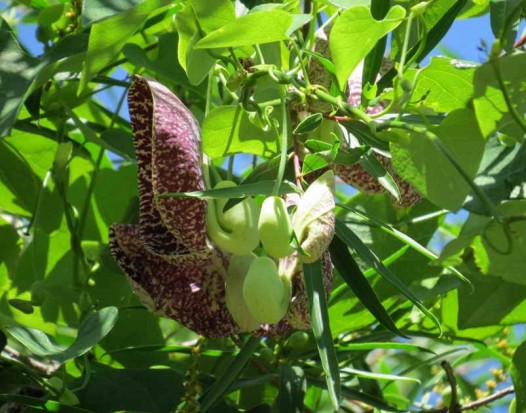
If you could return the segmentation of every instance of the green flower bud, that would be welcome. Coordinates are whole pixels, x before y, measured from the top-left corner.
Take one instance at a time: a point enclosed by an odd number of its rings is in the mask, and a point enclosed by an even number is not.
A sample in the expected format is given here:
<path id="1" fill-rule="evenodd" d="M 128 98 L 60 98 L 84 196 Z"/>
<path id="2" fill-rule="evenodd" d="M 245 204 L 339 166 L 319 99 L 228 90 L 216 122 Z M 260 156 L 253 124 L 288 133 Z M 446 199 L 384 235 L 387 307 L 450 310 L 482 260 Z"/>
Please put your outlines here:
<path id="1" fill-rule="evenodd" d="M 303 251 L 309 255 L 302 257 L 303 261 L 309 263 L 314 262 L 320 258 L 331 242 L 334 234 L 335 226 L 335 217 L 334 210 L 335 206 L 334 193 L 335 178 L 333 172 L 330 170 L 326 172 L 310 185 L 301 199 L 293 219 L 293 227 L 297 238 Z"/>
<path id="2" fill-rule="evenodd" d="M 276 264 L 270 257 L 257 257 L 251 264 L 243 285 L 243 295 L 247 306 L 253 318 L 262 323 L 273 324 L 279 322 L 286 314 L 289 304 L 291 296 L 291 289 L 290 280 L 286 277 L 280 277 Z"/>
<path id="3" fill-rule="evenodd" d="M 220 199 L 210 200 L 208 204 L 207 215 L 207 229 L 208 235 L 213 242 L 223 250 L 236 255 L 246 255 L 251 253 L 259 244 L 259 237 L 257 227 L 258 213 L 258 209 L 252 198 L 247 198 L 224 213 L 223 212 L 224 207 L 228 200 L 226 199 Z M 223 181 L 216 185 L 215 189 L 227 188 L 237 186 L 233 181 Z"/>
<path id="4" fill-rule="evenodd" d="M 248 309 L 243 296 L 243 284 L 251 264 L 257 257 L 254 253 L 247 255 L 232 255 L 227 273 L 225 287 L 225 295 L 226 305 L 235 322 L 239 325 L 242 331 L 252 331 L 258 328 L 261 323 L 255 320 Z"/>
<path id="5" fill-rule="evenodd" d="M 272 196 L 265 199 L 262 205 L 258 225 L 259 236 L 266 252 L 273 258 L 281 258 L 290 255 L 294 249 L 290 246 L 290 241 L 292 233 L 292 224 L 286 208 L 285 201 L 281 198 L 276 196 Z"/>

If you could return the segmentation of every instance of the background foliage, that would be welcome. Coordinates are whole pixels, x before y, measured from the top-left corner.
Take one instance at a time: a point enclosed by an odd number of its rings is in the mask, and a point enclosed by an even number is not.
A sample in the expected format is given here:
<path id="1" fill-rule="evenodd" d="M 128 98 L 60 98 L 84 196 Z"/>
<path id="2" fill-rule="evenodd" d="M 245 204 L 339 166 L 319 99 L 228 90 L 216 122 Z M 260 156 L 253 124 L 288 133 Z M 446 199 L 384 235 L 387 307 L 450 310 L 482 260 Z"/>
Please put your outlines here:
<path id="1" fill-rule="evenodd" d="M 145 0 L 79 1 L 17 0 L 9 5 L 0 23 L 0 349 L 0 402 L 2 411 L 112 412 L 117 411 L 167 412 L 199 409 L 222 412 L 247 411 L 345 411 L 456 411 L 480 404 L 493 411 L 499 405 L 526 412 L 526 280 L 523 260 L 526 253 L 526 144 L 526 56 L 518 26 L 526 10 L 521 0 L 432 0 L 425 3 L 402 0 L 326 0 L 276 2 L 215 0 Z M 219 340 L 204 340 L 172 320 L 160 318 L 143 308 L 108 252 L 108 227 L 114 222 L 137 222 L 138 198 L 131 128 L 121 111 L 133 74 L 155 78 L 172 89 L 192 111 L 202 126 L 203 150 L 217 168 L 241 181 L 258 164 L 258 177 L 275 180 L 282 130 L 290 131 L 289 151 L 303 157 L 303 173 L 336 163 L 348 168 L 357 161 L 388 190 L 375 196 L 353 191 L 341 181 L 337 187 L 337 230 L 330 250 L 335 269 L 334 289 L 327 302 L 312 309 L 317 316 L 312 331 L 262 340 L 242 336 Z M 487 61 L 481 64 L 443 57 L 418 65 L 447 33 L 454 20 L 489 13 L 496 42 L 485 47 Z M 31 57 L 18 42 L 18 24 L 38 23 L 37 37 L 46 52 Z M 401 192 L 394 170 L 426 198 L 413 207 L 395 208 L 390 199 Z M 346 80 L 364 58 L 362 103 L 346 104 Z M 280 116 L 282 106 L 307 105 L 323 102 L 328 109 L 308 110 L 311 116 L 284 126 Z M 331 18 L 330 57 L 314 50 L 316 26 Z M 358 139 L 358 146 L 350 150 L 328 134 L 337 122 Z M 315 61 L 322 65 L 330 82 L 318 88 L 304 69 Z M 117 108 L 98 98 L 108 88 L 120 94 Z M 391 156 L 394 171 L 375 161 L 374 150 Z M 380 102 L 388 108 L 378 115 L 366 114 L 366 108 Z M 309 293 L 317 288 L 315 268 L 306 276 Z M 377 77 L 384 54 L 395 66 Z M 284 177 L 295 180 L 291 161 Z M 123 69 L 128 74 L 124 80 L 114 74 Z M 282 91 L 296 89 L 284 100 Z M 454 221 L 446 214 L 461 211 Z"/>

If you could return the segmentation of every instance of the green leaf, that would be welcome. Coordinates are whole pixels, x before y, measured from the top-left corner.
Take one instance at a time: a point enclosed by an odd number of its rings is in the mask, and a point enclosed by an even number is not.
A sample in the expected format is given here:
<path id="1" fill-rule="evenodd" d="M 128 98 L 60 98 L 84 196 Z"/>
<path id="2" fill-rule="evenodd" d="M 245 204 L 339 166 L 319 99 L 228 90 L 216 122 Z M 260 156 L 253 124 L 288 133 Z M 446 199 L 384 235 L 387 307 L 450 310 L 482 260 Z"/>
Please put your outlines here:
<path id="1" fill-rule="evenodd" d="M 469 277 L 475 288 L 474 294 L 463 288 L 459 289 L 458 310 L 458 326 L 463 329 L 468 328 L 498 325 L 510 325 L 526 322 L 526 287 L 497 278 L 471 273 Z"/>
<path id="2" fill-rule="evenodd" d="M 300 122 L 294 130 L 293 133 L 299 135 L 306 134 L 314 130 L 319 127 L 322 123 L 323 119 L 323 113 L 316 113 L 309 116 Z"/>
<path id="3" fill-rule="evenodd" d="M 452 211 L 456 211 L 461 208 L 470 190 L 469 186 L 464 179 L 442 152 L 424 134 L 408 133 L 408 143 L 390 143 L 393 162 L 397 173 L 412 184 L 418 191 L 435 204 L 441 207 Z M 446 119 L 438 126 L 429 128 L 450 151 L 469 177 L 474 178 L 479 166 L 484 151 L 485 141 L 478 128 L 473 112 L 467 109 L 459 109 L 450 113 Z"/>
<path id="4" fill-rule="evenodd" d="M 9 394 L 0 394 L 0 401 L 13 403 L 24 406 L 34 409 L 50 412 L 71 413 L 92 413 L 91 411 L 81 408 L 72 406 L 68 406 L 55 401 L 34 397 Z"/>
<path id="5" fill-rule="evenodd" d="M 10 135 L 12 127 L 17 117 L 21 107 L 25 99 L 31 92 L 30 87 L 33 80 L 37 73 L 45 64 L 42 60 L 29 56 L 23 51 L 14 34 L 5 21 L 0 17 L 0 87 L 2 91 L 2 97 L 0 100 L 0 136 L 4 137 Z"/>
<path id="6" fill-rule="evenodd" d="M 142 1 L 140 0 L 114 0 L 110 3 L 104 0 L 91 0 L 83 4 L 82 15 L 82 25 L 87 26 L 96 22 L 126 11 L 132 8 Z"/>
<path id="7" fill-rule="evenodd" d="M 191 6 L 188 2 L 176 15 L 175 24 L 179 37 L 177 49 L 178 62 L 185 71 L 192 85 L 199 85 L 205 79 L 215 62 L 214 58 L 210 56 L 206 50 L 197 50 L 193 46 L 203 37 L 195 21 L 195 15 Z"/>
<path id="8" fill-rule="evenodd" d="M 457 17 L 462 11 L 468 2 L 468 0 L 456 0 L 451 7 L 446 10 L 437 21 L 434 17 L 431 22 L 426 24 L 428 31 L 427 36 L 419 41 L 412 47 L 407 55 L 407 60 L 411 59 L 415 56 L 415 61 L 419 63 L 439 44 L 442 39 L 448 32 Z M 378 83 L 378 90 L 381 91 L 390 84 L 392 80 L 397 74 L 397 70 L 394 66 L 382 77 Z M 451 2 L 432 2 L 430 7 L 442 8 L 444 3 L 449 6 Z M 422 48 L 422 42 L 426 42 Z"/>
<path id="9" fill-rule="evenodd" d="M 213 159 L 242 152 L 267 157 L 277 154 L 278 150 L 278 137 L 273 129 L 268 133 L 257 127 L 251 122 L 247 113 L 238 106 L 221 106 L 211 111 L 205 119 L 202 128 L 203 150 L 207 155 Z"/>
<path id="10" fill-rule="evenodd" d="M 481 237 L 481 244 L 479 248 L 475 248 L 475 252 L 477 264 L 483 273 L 502 278 L 509 282 L 526 285 L 526 277 L 524 270 L 523 262 L 526 255 L 526 219 L 524 218 L 526 213 L 526 199 L 507 201 L 496 207 L 503 217 L 509 217 L 509 221 L 502 221 L 494 218 L 488 223 Z"/>
<path id="11" fill-rule="evenodd" d="M 399 336 L 404 337 L 405 335 L 400 331 L 383 306 L 361 270 L 350 253 L 348 248 L 345 243 L 336 236 L 333 240 L 330 246 L 330 250 L 331 260 L 338 272 L 345 282 L 360 301 L 373 315 L 378 321 L 383 326 L 390 331 Z"/>
<path id="12" fill-rule="evenodd" d="M 52 164 L 57 145 L 55 141 L 34 134 L 16 132 L 12 137 L 0 139 L 0 209 L 10 213 L 28 217 L 33 213 L 43 181 Z"/>
<path id="13" fill-rule="evenodd" d="M 177 50 L 175 47 L 179 41 L 177 33 L 173 32 L 169 32 L 159 35 L 158 45 L 155 58 L 151 58 L 141 47 L 136 44 L 129 43 L 124 46 L 123 53 L 129 62 L 139 67 L 142 67 L 152 71 L 156 74 L 176 84 L 181 84 L 188 87 L 190 86 L 186 74 L 178 61 L 177 54 Z"/>
<path id="14" fill-rule="evenodd" d="M 296 366 L 291 366 L 287 364 L 281 364 L 280 369 L 280 387 L 278 399 L 278 411 L 281 412 L 300 413 L 304 412 L 304 399 L 307 385 L 302 367 Z"/>
<path id="15" fill-rule="evenodd" d="M 39 330 L 20 326 L 8 326 L 4 329 L 34 354 L 41 357 L 50 357 L 62 363 L 80 356 L 86 353 L 104 338 L 112 329 L 117 319 L 118 311 L 115 307 L 107 307 L 89 315 L 81 324 L 78 331 L 77 337 L 71 346 L 66 349 L 51 342 L 46 334 Z"/>
<path id="16" fill-rule="evenodd" d="M 86 55 L 80 80 L 78 94 L 80 95 L 85 89 L 89 81 L 107 65 L 117 58 L 123 47 L 128 41 L 131 36 L 144 24 L 149 15 L 170 4 L 170 0 L 146 0 L 134 7 L 112 17 L 97 23 L 92 26 L 89 39 L 88 50 Z"/>
<path id="17" fill-rule="evenodd" d="M 362 157 L 359 162 L 365 171 L 376 178 L 379 182 L 396 200 L 400 201 L 400 191 L 394 179 L 384 166 L 382 165 L 373 153 L 372 150 L 368 150 Z"/>
<path id="18" fill-rule="evenodd" d="M 292 15 L 282 10 L 275 9 L 268 11 L 248 14 L 241 17 L 234 21 L 223 26 L 207 35 L 196 44 L 195 48 L 199 49 L 249 46 L 275 42 L 288 39 L 288 31 L 293 21 Z"/>
<path id="19" fill-rule="evenodd" d="M 253 354 L 255 350 L 260 344 L 260 339 L 251 335 L 241 350 L 209 389 L 205 393 L 202 397 L 200 403 L 202 411 L 205 412 L 209 409 L 222 397 L 227 394 L 230 387 L 234 381 L 241 373 Z"/>
<path id="20" fill-rule="evenodd" d="M 513 382 L 515 388 L 516 408 L 516 412 L 522 412 L 526 411 L 526 342 L 523 342 L 516 350 L 513 356 L 512 362 L 513 362 L 511 367 L 510 372 Z"/>
<path id="21" fill-rule="evenodd" d="M 341 14 L 336 20 L 330 36 L 329 42 L 331 53 L 335 67 L 337 79 L 341 88 L 345 87 L 348 78 L 361 61 L 373 48 L 380 39 L 399 25 L 405 16 L 405 9 L 398 5 L 391 8 L 383 20 L 378 21 L 372 17 L 370 9 L 362 5 L 350 8 Z"/>
<path id="22" fill-rule="evenodd" d="M 473 92 L 473 79 L 476 65 L 455 60 L 443 57 L 432 57 L 429 65 L 419 72 L 414 90 L 412 96 L 412 100 L 424 105 L 430 107 L 436 111 L 446 113 L 457 109 L 466 107 L 472 96 Z"/>
<path id="23" fill-rule="evenodd" d="M 245 184 L 227 188 L 213 189 L 201 191 L 174 193 L 168 193 L 160 194 L 159 197 L 191 197 L 212 199 L 241 198 L 258 195 L 271 195 L 275 182 L 273 181 L 261 181 L 253 183 Z M 288 193 L 299 192 L 296 186 L 288 182 L 282 182 L 280 187 L 279 194 L 283 195 Z"/>
<path id="24" fill-rule="evenodd" d="M 201 29 L 208 33 L 220 28 L 236 19 L 236 15 L 233 1 L 227 0 L 215 0 L 212 2 L 208 0 L 191 0 L 190 2 L 199 22 Z"/>
<path id="25" fill-rule="evenodd" d="M 513 190 L 522 183 L 526 181 L 526 141 L 519 145 L 507 146 L 503 145 L 497 137 L 491 137 L 486 146 L 480 168 L 477 176 L 475 182 L 497 206 L 504 199 L 509 199 Z M 463 208 L 476 213 L 485 214 L 487 209 L 479 200 L 471 194 Z"/>
<path id="26" fill-rule="evenodd" d="M 91 374 L 87 384 L 82 383 L 83 377 L 72 384 L 78 386 L 85 385 L 82 389 L 76 392 L 82 406 L 97 412 L 120 412 L 124 411 L 158 413 L 174 411 L 184 393 L 183 383 L 183 375 L 175 370 L 159 366 L 155 368 L 141 369 L 112 368 L 103 364 L 91 362 Z"/>
<path id="27" fill-rule="evenodd" d="M 360 238 L 355 235 L 344 223 L 337 219 L 336 222 L 336 235 L 363 260 L 370 266 L 376 270 L 379 274 L 397 288 L 399 292 L 405 296 L 423 312 L 439 329 L 441 332 L 441 326 L 439 321 L 405 285 L 388 269 L 376 255 L 376 254 L 367 247 Z"/>
<path id="28" fill-rule="evenodd" d="M 490 0 L 490 19 L 492 31 L 496 39 L 500 39 L 502 46 L 507 52 L 511 52 L 513 49 L 513 45 L 516 38 L 522 10 L 525 6 L 523 0 Z"/>
<path id="29" fill-rule="evenodd" d="M 505 56 L 493 62 L 485 63 L 476 70 L 474 78 L 475 91 L 473 104 L 481 132 L 486 137 L 497 131 L 502 133 L 514 139 L 518 142 L 522 142 L 526 132 L 526 122 L 524 114 L 526 110 L 526 73 L 523 69 L 526 65 L 526 54 L 521 53 L 515 55 Z M 506 101 L 508 100 L 516 116 L 511 111 Z"/>
<path id="30" fill-rule="evenodd" d="M 309 309 L 311 324 L 318 349 L 323 369 L 326 375 L 326 381 L 330 399 L 334 410 L 338 411 L 339 409 L 341 390 L 338 362 L 330 328 L 325 291 L 320 260 L 311 264 L 303 263 L 304 277 L 306 288 L 309 299 Z"/>

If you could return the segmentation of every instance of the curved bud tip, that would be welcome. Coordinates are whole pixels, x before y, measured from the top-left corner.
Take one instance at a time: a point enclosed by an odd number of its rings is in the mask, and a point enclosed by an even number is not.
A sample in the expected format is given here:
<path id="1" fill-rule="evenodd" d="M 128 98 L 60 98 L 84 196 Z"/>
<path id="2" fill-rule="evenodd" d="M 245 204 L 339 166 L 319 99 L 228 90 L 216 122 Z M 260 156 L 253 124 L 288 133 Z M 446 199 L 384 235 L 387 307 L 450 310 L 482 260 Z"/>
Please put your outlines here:
<path id="1" fill-rule="evenodd" d="M 329 170 L 312 183 L 303 196 L 299 204 L 293 219 L 293 225 L 295 233 L 303 251 L 308 255 L 303 257 L 304 262 L 314 262 L 320 258 L 329 245 L 334 235 L 335 227 L 335 215 L 334 211 L 335 207 L 334 193 L 335 179 L 333 171 Z"/>

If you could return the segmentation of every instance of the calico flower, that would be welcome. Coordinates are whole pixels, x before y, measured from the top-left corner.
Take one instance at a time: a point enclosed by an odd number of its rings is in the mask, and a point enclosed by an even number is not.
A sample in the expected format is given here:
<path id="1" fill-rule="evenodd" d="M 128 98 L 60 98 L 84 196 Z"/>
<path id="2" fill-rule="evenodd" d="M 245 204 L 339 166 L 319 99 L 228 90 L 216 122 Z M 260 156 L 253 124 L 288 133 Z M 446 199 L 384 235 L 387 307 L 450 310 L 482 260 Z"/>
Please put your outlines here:
<path id="1" fill-rule="evenodd" d="M 133 130 L 133 139 L 137 159 L 140 203 L 139 224 L 113 224 L 110 229 L 110 247 L 113 256 L 128 278 L 135 292 L 147 308 L 163 316 L 173 318 L 197 333 L 211 338 L 228 336 L 240 332 L 240 327 L 233 319 L 227 308 L 225 298 L 225 284 L 230 256 L 212 243 L 207 237 L 206 226 L 207 200 L 198 198 L 159 198 L 158 195 L 169 192 L 184 192 L 204 190 L 205 186 L 201 165 L 201 142 L 199 126 L 191 113 L 176 96 L 160 83 L 136 76 L 129 92 L 129 107 Z M 258 326 L 252 333 L 259 336 L 282 334 L 296 328 L 309 328 L 307 301 L 300 259 L 294 254 L 281 260 L 279 264 L 280 270 L 291 274 L 292 299 L 289 308 L 284 318 L 276 324 Z M 325 270 L 325 282 L 328 294 L 332 277 L 332 267 L 327 251 L 322 258 Z"/>

